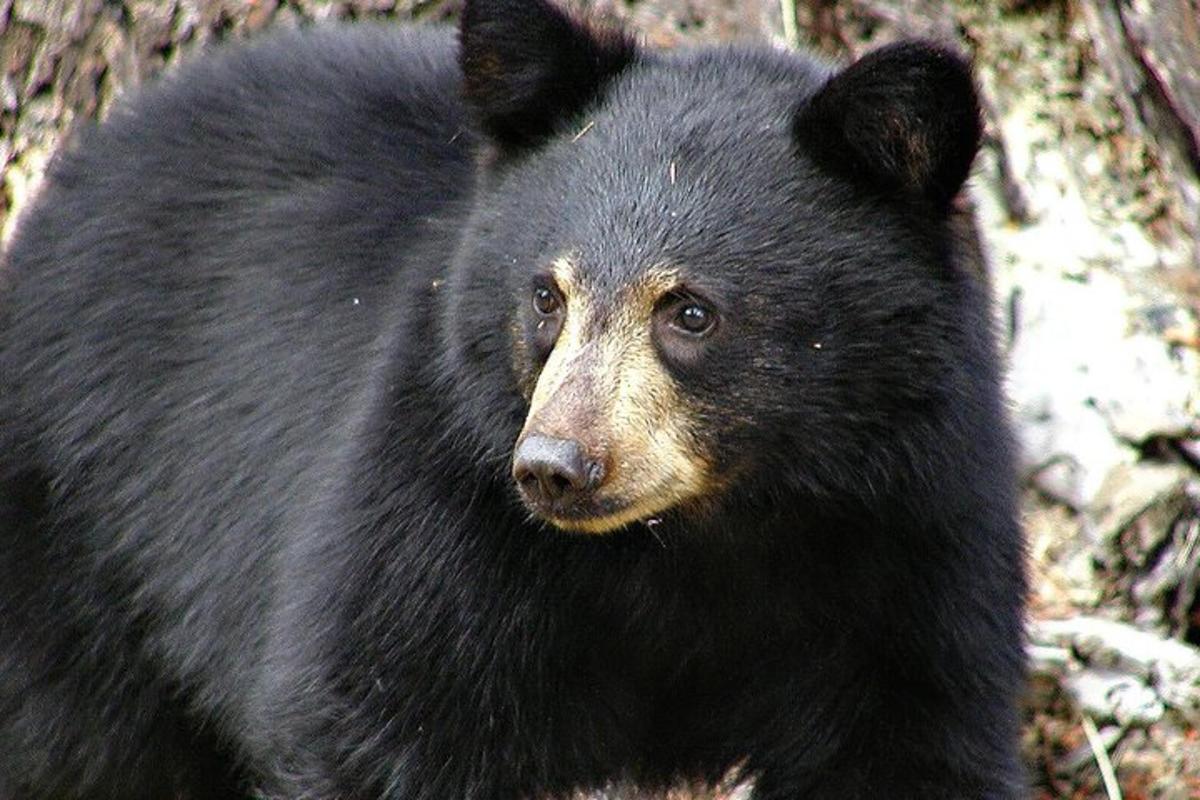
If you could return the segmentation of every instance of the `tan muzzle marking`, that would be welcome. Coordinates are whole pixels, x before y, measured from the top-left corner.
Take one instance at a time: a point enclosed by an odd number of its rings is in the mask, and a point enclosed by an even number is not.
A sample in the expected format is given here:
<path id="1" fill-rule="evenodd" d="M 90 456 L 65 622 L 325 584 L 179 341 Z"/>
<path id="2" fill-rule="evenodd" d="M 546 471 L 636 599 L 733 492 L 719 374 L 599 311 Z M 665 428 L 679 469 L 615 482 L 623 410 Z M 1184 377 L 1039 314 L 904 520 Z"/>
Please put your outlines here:
<path id="1" fill-rule="evenodd" d="M 634 521 L 651 517 L 706 491 L 709 464 L 692 434 L 694 413 L 681 396 L 655 350 L 652 338 L 652 315 L 658 299 L 678 283 L 675 271 L 655 268 L 621 292 L 604 315 L 579 280 L 575 267 L 567 258 L 554 263 L 554 274 L 566 302 L 566 315 L 561 332 L 532 392 L 529 413 L 520 438 L 532 433 L 577 440 L 604 469 L 604 477 L 594 495 L 596 501 L 619 510 L 601 516 L 549 520 L 560 527 L 595 533 L 607 532 Z"/>

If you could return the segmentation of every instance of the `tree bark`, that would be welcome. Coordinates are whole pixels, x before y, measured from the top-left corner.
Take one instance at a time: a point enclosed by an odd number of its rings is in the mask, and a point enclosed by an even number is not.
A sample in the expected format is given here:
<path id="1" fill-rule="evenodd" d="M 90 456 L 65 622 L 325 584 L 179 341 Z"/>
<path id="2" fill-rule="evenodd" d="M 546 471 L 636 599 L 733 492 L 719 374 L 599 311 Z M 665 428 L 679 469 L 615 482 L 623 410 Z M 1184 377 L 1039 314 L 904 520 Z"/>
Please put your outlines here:
<path id="1" fill-rule="evenodd" d="M 1130 134 L 1154 143 L 1163 163 L 1164 173 L 1177 176 L 1179 195 L 1184 214 L 1181 220 L 1194 242 L 1200 242 L 1200 3 L 1195 0 L 1163 0 L 1128 2 L 1120 0 L 1088 0 L 1082 6 L 1093 41 L 1097 59 L 1118 89 L 1114 95 Z"/>

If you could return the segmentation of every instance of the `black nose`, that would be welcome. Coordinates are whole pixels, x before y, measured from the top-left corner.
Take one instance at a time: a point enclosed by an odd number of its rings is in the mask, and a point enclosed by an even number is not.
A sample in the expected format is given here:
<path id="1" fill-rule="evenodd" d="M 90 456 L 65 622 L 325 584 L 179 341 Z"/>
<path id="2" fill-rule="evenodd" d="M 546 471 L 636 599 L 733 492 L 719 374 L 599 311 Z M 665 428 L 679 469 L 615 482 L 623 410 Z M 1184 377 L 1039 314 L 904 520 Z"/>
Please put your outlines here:
<path id="1" fill-rule="evenodd" d="M 549 501 L 557 500 L 572 492 L 579 492 L 589 488 L 591 477 L 584 447 L 575 440 L 555 438 L 541 435 L 530 435 L 525 438 L 514 454 L 513 475 L 518 484 L 533 498 Z"/>

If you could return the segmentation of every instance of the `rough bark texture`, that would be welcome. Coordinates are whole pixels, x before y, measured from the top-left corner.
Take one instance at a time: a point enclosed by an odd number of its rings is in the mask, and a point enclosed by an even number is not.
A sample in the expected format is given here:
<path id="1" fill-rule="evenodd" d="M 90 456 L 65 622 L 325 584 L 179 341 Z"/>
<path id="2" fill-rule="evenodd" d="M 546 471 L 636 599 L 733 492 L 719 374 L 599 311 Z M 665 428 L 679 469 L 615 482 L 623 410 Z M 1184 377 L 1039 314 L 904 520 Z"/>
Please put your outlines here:
<path id="1" fill-rule="evenodd" d="M 1168 0 L 1151 3 L 1147 0 L 1130 3 L 1113 0 L 1090 0 L 1081 6 L 1094 46 L 1096 58 L 1114 84 L 1113 98 L 1119 106 L 1127 132 L 1155 144 L 1165 174 L 1178 176 L 1179 201 L 1183 225 L 1194 240 L 1200 233 L 1200 68 L 1200 4 L 1192 0 Z"/>
<path id="2" fill-rule="evenodd" d="M 955 43 L 975 58 L 989 129 L 971 194 L 991 256 L 1009 333 L 1014 408 L 1026 447 L 1027 517 L 1035 579 L 1032 601 L 1034 678 L 1027 716 L 1026 747 L 1037 798 L 1110 798 L 1101 766 L 1110 760 L 1125 800 L 1200 798 L 1200 370 L 1200 0 L 796 0 L 602 0 L 594 5 L 628 19 L 654 45 L 768 36 L 783 44 L 808 44 L 838 59 L 902 35 L 923 35 Z M 345 17 L 435 21 L 454 17 L 457 0 L 0 0 L 0 231 L 6 239 L 54 149 L 69 141 L 72 126 L 104 115 L 121 93 L 217 40 L 248 36 L 266 27 Z M 799 42 L 783 42 L 783 15 L 795 13 Z"/>
<path id="3" fill-rule="evenodd" d="M 169 65 L 217 40 L 247 36 L 269 25 L 291 25 L 330 18 L 394 17 L 401 19 L 435 19 L 447 17 L 453 4 L 445 0 L 342 0 L 333 3 L 314 0 L 129 0 L 0 0 L 0 165 L 4 166 L 3 197 L 0 206 L 0 228 L 8 239 L 15 211 L 23 204 L 57 142 L 78 121 L 102 116 L 118 96 Z"/>

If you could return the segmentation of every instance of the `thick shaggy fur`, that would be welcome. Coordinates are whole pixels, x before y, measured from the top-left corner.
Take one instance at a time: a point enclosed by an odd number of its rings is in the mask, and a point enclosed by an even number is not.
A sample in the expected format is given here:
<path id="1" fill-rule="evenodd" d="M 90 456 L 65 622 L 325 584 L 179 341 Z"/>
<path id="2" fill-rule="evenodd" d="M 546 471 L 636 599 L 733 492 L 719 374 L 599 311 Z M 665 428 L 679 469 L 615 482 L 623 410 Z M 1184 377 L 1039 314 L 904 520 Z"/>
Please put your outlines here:
<path id="1" fill-rule="evenodd" d="M 536 0 L 469 2 L 460 47 L 451 32 L 361 28 L 287 33 L 198 60 L 131 100 L 61 153 L 7 257 L 0 300 L 0 798 L 346 798 L 538 800 L 622 780 L 651 789 L 681 780 L 716 780 L 739 763 L 760 800 L 1019 797 L 1014 700 L 1021 680 L 1022 556 L 987 291 L 957 239 L 950 205 L 977 146 L 978 118 L 964 65 L 936 48 L 904 44 L 841 74 L 803 56 L 749 48 L 643 53 L 617 33 L 596 34 Z M 621 303 L 621 289 L 649 265 L 674 264 L 713 297 L 722 323 L 695 357 L 666 367 L 711 472 L 711 496 L 602 536 L 562 532 L 528 512 L 512 483 L 511 459 L 541 362 L 526 337 L 531 272 L 570 252 L 598 303 Z"/>

